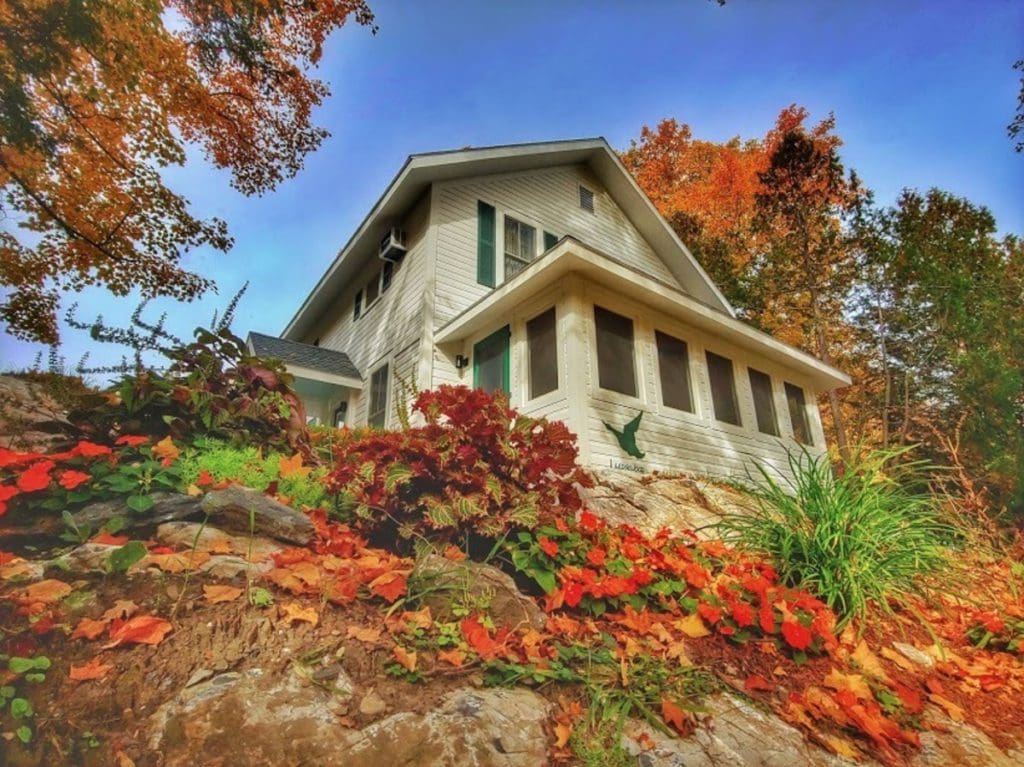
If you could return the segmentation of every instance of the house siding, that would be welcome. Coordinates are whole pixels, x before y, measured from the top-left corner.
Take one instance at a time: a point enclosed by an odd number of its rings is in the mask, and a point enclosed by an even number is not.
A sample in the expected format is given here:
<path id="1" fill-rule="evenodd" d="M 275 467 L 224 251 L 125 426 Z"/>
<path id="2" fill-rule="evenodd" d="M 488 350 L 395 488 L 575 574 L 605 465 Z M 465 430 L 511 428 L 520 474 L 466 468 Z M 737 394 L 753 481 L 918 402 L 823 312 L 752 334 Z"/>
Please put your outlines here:
<path id="1" fill-rule="evenodd" d="M 477 283 L 476 265 L 477 243 L 477 203 L 481 200 L 495 206 L 498 214 L 499 254 L 502 240 L 502 214 L 508 214 L 537 227 L 538 242 L 546 231 L 558 236 L 571 235 L 649 275 L 676 287 L 679 283 L 586 166 L 563 166 L 547 169 L 437 183 L 434 222 L 437 228 L 437 261 L 434 328 L 439 328 L 487 294 L 491 289 Z M 583 185 L 594 192 L 595 213 L 580 209 L 578 186 Z M 504 278 L 499 269 L 498 284 Z"/>
<path id="2" fill-rule="evenodd" d="M 805 388 L 809 421 L 815 444 L 807 449 L 817 455 L 826 449 L 815 392 L 806 380 L 763 358 L 633 302 L 623 300 L 605 288 L 583 281 L 578 305 L 581 306 L 580 323 L 586 327 L 585 362 L 579 381 L 579 396 L 585 403 L 582 423 L 574 424 L 590 449 L 589 464 L 607 468 L 622 463 L 641 466 L 646 470 L 679 471 L 723 477 L 757 476 L 756 463 L 780 479 L 790 478 L 789 452 L 801 449 L 794 439 L 783 388 L 784 380 Z M 596 304 L 634 319 L 634 356 L 637 369 L 638 396 L 634 398 L 601 389 L 598 383 L 593 308 Z M 691 384 L 696 413 L 688 413 L 664 406 L 661 401 L 655 329 L 687 341 Z M 732 360 L 736 391 L 742 423 L 741 427 L 715 420 L 705 357 L 707 349 Z M 779 432 L 778 437 L 758 432 L 747 367 L 753 367 L 770 375 Z M 625 455 L 604 422 L 619 428 L 636 416 L 641 408 L 644 412 L 637 438 L 638 446 L 646 454 L 641 461 Z"/>
<path id="3" fill-rule="evenodd" d="M 353 319 L 354 297 L 384 263 L 373 255 L 369 258 L 354 281 L 350 282 L 337 297 L 333 308 L 300 340 L 310 344 L 319 337 L 321 346 L 346 352 L 361 373 L 366 388 L 349 396 L 349 423 L 362 426 L 367 420 L 370 374 L 387 360 L 391 365 L 387 427 L 398 426 L 394 406 L 398 374 L 409 380 L 417 378 L 418 346 L 426 326 L 429 266 L 430 193 L 423 195 L 399 224 L 405 229 L 408 249 L 388 289 L 369 307 L 365 307 L 359 319 Z M 420 387 L 429 383 L 418 380 Z"/>

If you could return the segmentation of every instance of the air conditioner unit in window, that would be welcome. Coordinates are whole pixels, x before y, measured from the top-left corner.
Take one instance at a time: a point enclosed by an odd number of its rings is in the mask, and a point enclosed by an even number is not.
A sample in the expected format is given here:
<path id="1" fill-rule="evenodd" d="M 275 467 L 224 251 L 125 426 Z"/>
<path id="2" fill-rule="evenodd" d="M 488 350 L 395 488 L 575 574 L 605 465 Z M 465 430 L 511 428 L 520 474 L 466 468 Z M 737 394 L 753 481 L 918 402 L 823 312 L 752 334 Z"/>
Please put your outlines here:
<path id="1" fill-rule="evenodd" d="M 380 259 L 394 263 L 399 262 L 405 254 L 407 250 L 406 245 L 406 235 L 403 229 L 396 227 L 392 227 L 380 241 L 378 254 Z"/>

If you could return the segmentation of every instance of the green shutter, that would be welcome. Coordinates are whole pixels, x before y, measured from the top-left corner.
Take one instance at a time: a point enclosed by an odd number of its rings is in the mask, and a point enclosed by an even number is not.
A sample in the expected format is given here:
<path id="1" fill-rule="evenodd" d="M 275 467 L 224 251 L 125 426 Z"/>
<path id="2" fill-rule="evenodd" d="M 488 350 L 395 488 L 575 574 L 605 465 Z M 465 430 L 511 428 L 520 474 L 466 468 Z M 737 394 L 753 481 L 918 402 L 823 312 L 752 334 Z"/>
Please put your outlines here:
<path id="1" fill-rule="evenodd" d="M 494 207 L 478 200 L 478 246 L 477 279 L 478 283 L 490 287 L 495 287 L 496 263 L 496 216 Z"/>
<path id="2" fill-rule="evenodd" d="M 555 235 L 546 231 L 543 234 L 544 251 L 549 250 L 556 245 L 559 239 L 556 234 Z"/>

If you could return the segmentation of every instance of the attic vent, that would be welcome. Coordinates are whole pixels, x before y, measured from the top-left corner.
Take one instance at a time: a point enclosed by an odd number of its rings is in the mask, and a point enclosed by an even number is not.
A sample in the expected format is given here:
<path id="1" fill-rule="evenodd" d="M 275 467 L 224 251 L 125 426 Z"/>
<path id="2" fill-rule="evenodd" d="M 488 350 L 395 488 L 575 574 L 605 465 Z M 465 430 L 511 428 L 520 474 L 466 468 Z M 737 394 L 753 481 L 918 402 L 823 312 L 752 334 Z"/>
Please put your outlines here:
<path id="1" fill-rule="evenodd" d="M 579 191 L 580 205 L 581 209 L 594 213 L 594 192 L 591 190 L 583 186 L 579 186 Z"/>

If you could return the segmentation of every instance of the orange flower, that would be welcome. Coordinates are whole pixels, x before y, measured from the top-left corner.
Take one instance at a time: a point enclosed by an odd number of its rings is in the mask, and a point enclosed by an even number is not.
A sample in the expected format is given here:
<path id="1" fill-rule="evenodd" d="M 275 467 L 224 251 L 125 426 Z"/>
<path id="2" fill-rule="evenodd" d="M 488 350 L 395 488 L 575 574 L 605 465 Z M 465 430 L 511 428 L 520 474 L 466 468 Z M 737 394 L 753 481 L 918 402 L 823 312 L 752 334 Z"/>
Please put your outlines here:
<path id="1" fill-rule="evenodd" d="M 83 472 L 72 470 L 67 470 L 60 475 L 59 484 L 67 490 L 71 490 L 92 479 L 89 474 Z"/>
<path id="2" fill-rule="evenodd" d="M 587 554 L 587 561 L 591 564 L 597 567 L 604 565 L 606 557 L 606 551 L 602 548 L 596 547 L 589 550 Z"/>

